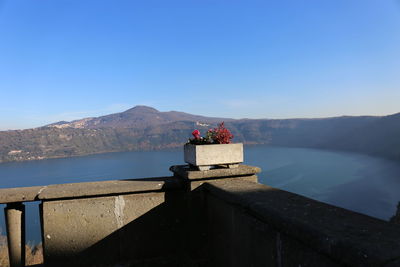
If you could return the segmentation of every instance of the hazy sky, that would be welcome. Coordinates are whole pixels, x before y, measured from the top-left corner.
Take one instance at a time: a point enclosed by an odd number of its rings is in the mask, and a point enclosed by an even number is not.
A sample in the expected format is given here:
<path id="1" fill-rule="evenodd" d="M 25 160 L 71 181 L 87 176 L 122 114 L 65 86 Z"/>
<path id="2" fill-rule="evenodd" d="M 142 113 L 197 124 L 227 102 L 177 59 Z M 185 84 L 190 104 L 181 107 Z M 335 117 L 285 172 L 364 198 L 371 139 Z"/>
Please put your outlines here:
<path id="1" fill-rule="evenodd" d="M 139 104 L 152 106 L 162 111 L 177 110 L 200 115 L 240 118 L 271 118 L 318 117 L 348 115 L 382 115 L 400 112 L 400 2 L 396 0 L 307 0 L 277 1 L 227 0 L 138 1 L 30 0 L 0 0 L 0 130 L 34 127 L 61 120 L 69 120 L 118 112 Z"/>

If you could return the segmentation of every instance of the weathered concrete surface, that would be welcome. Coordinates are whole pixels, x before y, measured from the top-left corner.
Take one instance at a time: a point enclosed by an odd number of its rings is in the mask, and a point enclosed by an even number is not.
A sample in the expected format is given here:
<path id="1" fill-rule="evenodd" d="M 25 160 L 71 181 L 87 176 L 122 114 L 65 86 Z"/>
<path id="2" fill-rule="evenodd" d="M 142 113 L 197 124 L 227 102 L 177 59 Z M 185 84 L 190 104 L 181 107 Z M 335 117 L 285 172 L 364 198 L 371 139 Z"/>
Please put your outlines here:
<path id="1" fill-rule="evenodd" d="M 74 198 L 112 195 L 123 194 L 149 192 L 159 192 L 171 189 L 178 189 L 182 187 L 182 182 L 173 177 L 158 177 L 156 178 L 135 179 L 127 180 L 119 180 L 95 182 L 72 183 L 42 186 L 0 189 L 0 203 L 26 202 L 31 201 Z"/>
<path id="2" fill-rule="evenodd" d="M 97 182 L 75 183 L 49 186 L 39 194 L 38 199 L 45 200 L 54 199 L 97 196 L 106 195 L 117 194 L 136 193 L 158 191 L 165 191 L 168 185 L 170 189 L 174 187 L 179 188 L 179 182 L 173 183 L 174 179 L 170 177 L 160 181 L 142 180 L 125 180 Z M 168 178 L 171 182 L 167 183 Z"/>
<path id="3" fill-rule="evenodd" d="M 193 179 L 188 181 L 190 181 L 188 186 L 188 190 L 189 189 L 192 191 L 206 183 L 210 182 L 211 181 L 214 183 L 224 183 L 237 180 L 239 179 L 240 180 L 257 183 L 258 181 L 258 176 L 256 175 L 250 175 L 248 176 L 244 176 L 229 178 L 231 177 L 226 177 L 219 179 Z"/>
<path id="4" fill-rule="evenodd" d="M 36 198 L 42 187 L 38 186 L 33 186 L 35 187 L 30 187 L 10 188 L 0 189 L 0 203 L 3 204 L 9 203 L 20 202 L 35 201 Z"/>
<path id="5" fill-rule="evenodd" d="M 231 177 L 248 176 L 256 174 L 262 171 L 260 168 L 251 166 L 245 165 L 240 164 L 237 168 L 226 168 L 222 167 L 214 169 L 202 171 L 192 169 L 189 165 L 175 165 L 170 167 L 170 171 L 174 173 L 175 176 L 192 180 L 201 179 L 213 179 Z"/>
<path id="6" fill-rule="evenodd" d="M 56 201 L 44 201 L 42 207 L 45 261 L 48 266 L 88 266 L 94 264 L 114 263 L 123 260 L 143 260 L 174 255 L 179 248 L 174 244 L 180 240 L 176 230 L 181 220 L 178 210 L 181 204 L 179 192 L 170 197 L 164 193 L 144 193 L 140 194 L 123 195 L 108 197 L 90 198 Z"/>
<path id="7" fill-rule="evenodd" d="M 222 144 L 202 145 L 198 145 L 186 144 L 184 147 L 184 162 L 197 166 L 204 166 L 224 164 L 235 164 L 243 162 L 243 143 L 236 143 L 234 144 Z"/>
<path id="8" fill-rule="evenodd" d="M 400 262 L 400 229 L 396 226 L 384 221 L 336 207 L 281 190 L 251 182 L 237 180 L 226 182 L 222 180 L 217 183 L 212 182 L 204 184 L 202 188 L 205 192 L 208 204 L 209 244 L 214 247 L 210 250 L 212 257 L 211 261 L 220 266 L 264 266 L 258 263 L 265 263 L 269 266 L 383 266 Z M 256 245 L 253 240 L 259 240 Z"/>
<path id="9" fill-rule="evenodd" d="M 10 267 L 25 267 L 25 206 L 21 203 L 14 203 L 12 204 L 8 204 L 5 210 L 5 215 L 7 232 L 8 250 L 9 257 Z"/>
<path id="10" fill-rule="evenodd" d="M 217 182 L 222 180 L 226 182 L 232 181 L 236 179 L 244 180 L 254 182 L 258 181 L 257 173 L 261 172 L 261 168 L 245 165 L 239 164 L 237 168 L 220 167 L 214 169 L 201 171 L 201 170 L 194 169 L 188 165 L 179 165 L 171 166 L 170 169 L 174 174 L 174 177 L 180 179 L 186 183 L 186 189 L 192 191 L 208 181 L 212 181 Z"/>

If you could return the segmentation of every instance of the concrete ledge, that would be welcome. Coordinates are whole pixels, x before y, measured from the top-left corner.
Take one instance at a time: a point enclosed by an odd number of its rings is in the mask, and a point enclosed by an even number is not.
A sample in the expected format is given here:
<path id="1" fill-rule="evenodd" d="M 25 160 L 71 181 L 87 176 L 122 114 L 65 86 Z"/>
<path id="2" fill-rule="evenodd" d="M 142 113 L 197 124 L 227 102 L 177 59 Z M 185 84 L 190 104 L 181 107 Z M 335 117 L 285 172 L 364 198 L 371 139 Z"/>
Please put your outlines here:
<path id="1" fill-rule="evenodd" d="M 35 186 L 33 187 L 28 187 L 10 188 L 0 189 L 0 204 L 4 204 L 18 202 L 35 201 L 38 194 L 42 188 L 41 186 Z"/>
<path id="2" fill-rule="evenodd" d="M 248 176 L 256 174 L 262 171 L 260 168 L 246 165 L 240 165 L 236 168 L 224 168 L 224 167 L 208 170 L 203 171 L 195 170 L 189 167 L 189 165 L 175 165 L 170 167 L 170 171 L 175 174 L 173 175 L 192 180 L 199 179 L 222 178 L 227 177 L 244 176 Z"/>
<path id="3" fill-rule="evenodd" d="M 252 182 L 236 180 L 227 182 L 221 181 L 217 183 L 210 182 L 204 184 L 203 189 L 214 197 L 223 201 L 229 205 L 239 208 L 250 217 L 265 223 L 265 227 L 275 229 L 276 232 L 283 234 L 340 264 L 351 266 L 389 266 L 396 262 L 400 262 L 400 228 L 387 222 L 364 215 L 313 200 L 288 192 Z"/>
<path id="4" fill-rule="evenodd" d="M 50 200 L 76 198 L 102 196 L 122 194 L 127 194 L 149 192 L 159 192 L 182 188 L 181 182 L 176 177 L 159 177 L 155 178 L 150 178 L 126 180 L 119 180 L 96 182 L 73 183 L 67 184 L 62 184 L 43 186 L 12 188 L 0 189 L 0 203 L 4 204 L 16 202 L 25 202 L 43 200 Z"/>

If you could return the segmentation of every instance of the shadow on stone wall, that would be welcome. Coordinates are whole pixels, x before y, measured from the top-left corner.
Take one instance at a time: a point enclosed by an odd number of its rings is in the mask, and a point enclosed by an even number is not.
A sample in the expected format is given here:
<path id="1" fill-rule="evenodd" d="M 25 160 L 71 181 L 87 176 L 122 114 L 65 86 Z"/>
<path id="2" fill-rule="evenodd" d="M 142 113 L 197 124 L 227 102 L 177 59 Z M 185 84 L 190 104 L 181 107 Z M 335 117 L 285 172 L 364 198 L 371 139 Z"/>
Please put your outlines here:
<path id="1" fill-rule="evenodd" d="M 78 254 L 62 253 L 52 253 L 51 257 L 45 258 L 47 266 L 113 266 L 117 263 L 126 264 L 121 266 L 204 266 L 206 237 L 205 227 L 204 204 L 201 187 L 191 192 L 183 190 L 165 191 L 165 201 L 101 240 Z M 82 229 L 83 236 L 86 230 Z"/>
<path id="2" fill-rule="evenodd" d="M 207 202 L 210 256 L 210 266 L 335 266 L 400 266 L 400 229 L 396 225 L 374 218 L 327 204 L 285 191 L 254 183 L 243 181 L 231 181 L 223 183 L 206 183 L 205 187 Z"/>

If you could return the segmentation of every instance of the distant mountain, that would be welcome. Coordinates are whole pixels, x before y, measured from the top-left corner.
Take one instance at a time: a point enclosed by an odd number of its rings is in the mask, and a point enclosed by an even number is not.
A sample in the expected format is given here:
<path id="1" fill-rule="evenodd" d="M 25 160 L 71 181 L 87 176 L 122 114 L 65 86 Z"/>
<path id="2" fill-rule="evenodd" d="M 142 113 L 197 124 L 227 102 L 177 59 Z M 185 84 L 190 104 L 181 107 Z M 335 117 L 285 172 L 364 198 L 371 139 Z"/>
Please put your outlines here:
<path id="1" fill-rule="evenodd" d="M 179 121 L 206 121 L 210 123 L 221 121 L 229 121 L 233 119 L 225 118 L 214 118 L 195 115 L 182 112 L 173 111 L 165 112 L 161 112 L 151 107 L 143 106 L 135 106 L 135 107 L 120 113 L 112 114 L 95 118 L 87 118 L 70 122 L 63 121 L 48 125 L 46 127 L 65 128 L 96 129 L 99 128 L 133 128 L 138 129 L 158 125 Z"/>
<path id="2" fill-rule="evenodd" d="M 264 119 L 253 120 L 249 119 L 236 120 L 227 118 L 219 118 L 207 117 L 174 111 L 166 112 L 160 112 L 153 108 L 144 106 L 137 106 L 124 112 L 93 118 L 86 118 L 69 122 L 64 121 L 33 129 L 0 132 L 0 162 L 74 156 L 116 151 L 159 149 L 182 146 L 190 136 L 193 129 L 198 129 L 204 133 L 211 127 L 215 127 L 218 122 L 225 121 L 226 125 L 235 136 L 235 142 L 243 142 L 247 144 L 265 144 L 278 146 L 305 147 L 352 151 L 400 160 L 400 113 L 388 116 L 379 117 L 373 116 L 348 116 L 318 119 L 284 119 L 280 120 Z"/>

